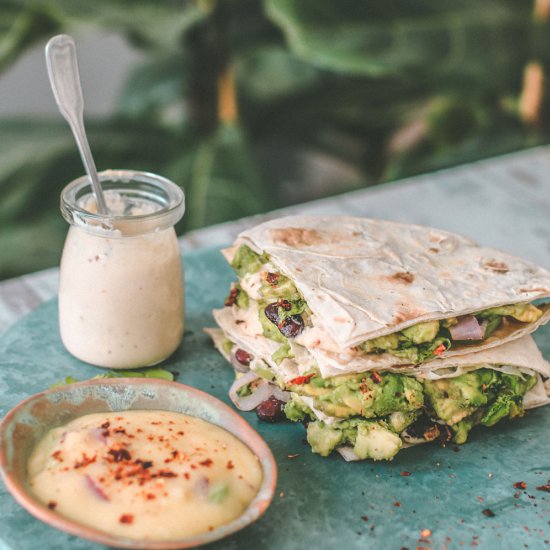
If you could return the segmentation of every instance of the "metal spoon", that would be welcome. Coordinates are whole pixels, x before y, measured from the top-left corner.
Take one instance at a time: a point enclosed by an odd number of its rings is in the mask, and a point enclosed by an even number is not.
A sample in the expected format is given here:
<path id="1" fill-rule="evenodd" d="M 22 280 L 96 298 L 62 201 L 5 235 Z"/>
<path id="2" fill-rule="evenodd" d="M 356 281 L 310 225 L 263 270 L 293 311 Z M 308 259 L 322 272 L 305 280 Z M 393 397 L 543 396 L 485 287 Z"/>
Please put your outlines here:
<path id="1" fill-rule="evenodd" d="M 50 39 L 45 48 L 46 61 L 49 78 L 55 99 L 61 113 L 70 126 L 78 146 L 85 169 L 90 179 L 99 214 L 108 215 L 109 213 L 84 128 L 83 115 L 84 104 L 81 87 L 76 54 L 76 47 L 73 38 L 67 35 L 61 34 Z"/>

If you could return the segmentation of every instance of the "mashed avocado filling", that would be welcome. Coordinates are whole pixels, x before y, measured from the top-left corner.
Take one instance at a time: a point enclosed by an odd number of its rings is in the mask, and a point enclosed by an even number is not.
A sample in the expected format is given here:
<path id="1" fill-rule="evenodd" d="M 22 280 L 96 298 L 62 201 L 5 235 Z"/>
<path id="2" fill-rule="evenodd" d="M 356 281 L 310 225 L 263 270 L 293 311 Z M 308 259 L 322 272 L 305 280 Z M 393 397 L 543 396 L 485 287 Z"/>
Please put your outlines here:
<path id="1" fill-rule="evenodd" d="M 389 353 L 394 356 L 407 359 L 411 364 L 419 364 L 438 356 L 451 347 L 453 340 L 448 329 L 458 323 L 459 318 L 453 317 L 447 319 L 422 322 L 397 332 L 368 340 L 359 345 L 358 349 L 367 354 Z M 265 316 L 266 306 L 278 301 L 285 304 L 277 308 L 278 319 L 282 321 L 293 316 L 300 316 L 307 326 L 311 313 L 303 297 L 291 280 L 280 272 L 261 272 L 262 282 L 259 291 L 263 298 L 258 303 L 259 311 L 258 315 L 263 328 L 264 336 L 282 344 L 288 344 L 288 340 L 274 323 Z M 523 303 L 501 306 L 484 310 L 473 314 L 480 323 L 486 324 L 484 339 L 488 338 L 501 324 L 503 317 L 526 323 L 536 322 L 541 316 L 543 312 L 533 304 Z M 260 255 L 245 245 L 241 245 L 237 250 L 231 264 L 239 277 L 245 277 L 259 272 L 270 260 L 269 255 L 265 253 Z M 238 307 L 248 307 L 248 295 L 239 287 L 236 303 Z M 282 352 L 278 356 L 279 361 L 283 359 Z"/>
<path id="2" fill-rule="evenodd" d="M 505 418 L 514 418 L 524 415 L 523 396 L 536 385 L 537 376 L 509 374 L 488 368 L 481 368 L 455 377 L 430 380 L 389 372 L 352 374 L 323 378 L 314 370 L 285 382 L 276 376 L 273 370 L 262 362 L 266 367 L 254 366 L 254 372 L 261 378 L 276 383 L 292 395 L 285 405 L 284 413 L 290 421 L 308 423 L 307 438 L 314 452 L 326 456 L 336 448 L 343 445 L 352 446 L 358 458 L 391 459 L 401 448 L 404 432 L 415 423 L 445 427 L 455 443 L 465 443 L 471 429 L 477 425 L 492 426 Z M 417 440 L 431 441 L 440 434 L 422 430 Z M 254 393 L 254 382 L 241 388 L 238 392 L 241 397 Z M 328 424 L 318 419 L 312 408 L 330 418 L 334 421 Z M 221 345 L 229 352 L 234 344 L 226 338 Z"/>
<path id="3" fill-rule="evenodd" d="M 422 384 L 415 378 L 392 373 L 366 374 L 344 375 L 324 379 L 316 375 L 311 377 L 305 376 L 300 377 L 284 385 L 284 389 L 290 391 L 299 396 L 311 397 L 315 408 L 329 416 L 341 418 L 348 418 L 354 416 L 360 416 L 364 418 L 373 418 L 385 416 L 394 412 L 401 412 L 406 413 L 423 408 L 424 403 Z"/>
<path id="4" fill-rule="evenodd" d="M 507 374 L 489 369 L 482 368 L 473 372 L 464 374 L 457 377 L 423 382 L 427 408 L 433 412 L 432 417 L 440 419 L 450 426 L 454 433 L 454 441 L 458 443 L 464 443 L 471 428 L 476 425 L 492 426 L 504 418 L 515 418 L 524 414 L 523 397 L 536 383 L 536 376 L 528 376 L 522 377 Z"/>
<path id="5" fill-rule="evenodd" d="M 337 377 L 325 379 L 313 377 L 306 383 L 286 387 L 293 392 L 292 399 L 285 405 L 285 414 L 289 420 L 304 422 L 311 420 L 308 425 L 307 438 L 314 452 L 326 456 L 337 447 L 344 445 L 352 446 L 358 458 L 390 459 L 401 449 L 401 434 L 414 422 L 421 418 L 449 427 L 453 435 L 453 441 L 460 444 L 466 442 L 470 430 L 477 425 L 492 426 L 504 418 L 514 418 L 523 415 L 523 395 L 536 384 L 536 376 L 514 376 L 490 369 L 483 368 L 457 377 L 437 380 L 422 380 L 396 373 L 381 373 L 362 378 L 358 375 Z M 319 420 L 301 397 L 313 397 L 313 407 L 329 416 L 345 419 L 328 424 Z M 428 442 L 434 439 L 428 434 L 422 437 Z"/>
<path id="6" fill-rule="evenodd" d="M 357 419 L 352 419 L 329 426 L 321 421 L 309 422 L 307 429 L 307 439 L 313 451 L 323 456 L 327 456 L 337 447 L 347 445 L 352 446 L 355 453 L 360 459 L 387 460 L 393 458 L 401 448 L 403 443 L 400 437 L 390 429 L 384 420 L 372 421 Z"/>

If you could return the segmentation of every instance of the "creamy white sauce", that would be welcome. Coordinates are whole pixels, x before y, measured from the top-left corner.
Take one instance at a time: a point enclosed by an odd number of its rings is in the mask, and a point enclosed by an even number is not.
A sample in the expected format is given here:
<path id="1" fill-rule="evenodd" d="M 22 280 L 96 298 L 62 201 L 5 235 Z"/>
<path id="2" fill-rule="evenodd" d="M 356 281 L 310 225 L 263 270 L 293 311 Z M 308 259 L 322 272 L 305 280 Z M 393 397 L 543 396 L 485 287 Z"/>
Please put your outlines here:
<path id="1" fill-rule="evenodd" d="M 235 324 L 239 326 L 239 331 L 249 337 L 263 336 L 263 328 L 259 318 L 259 307 L 256 301 L 250 300 L 248 309 L 238 308 L 235 304 L 231 309 Z"/>
<path id="2" fill-rule="evenodd" d="M 260 271 L 252 274 L 248 273 L 240 279 L 239 283 L 241 287 L 247 294 L 251 299 L 256 300 L 262 300 L 263 297 L 260 291 L 261 287 L 263 283 L 262 271 Z"/>
<path id="3" fill-rule="evenodd" d="M 61 261 L 59 296 L 59 311 L 61 338 L 68 351 L 81 360 L 99 366 L 113 368 L 131 368 L 156 364 L 172 354 L 179 345 L 183 332 L 183 279 L 178 241 L 173 227 L 155 232 L 153 220 L 142 220 L 139 224 L 147 224 L 147 234 L 123 234 L 124 229 L 104 229 L 74 225 L 69 229 Z M 159 207 L 142 200 L 125 200 L 117 193 L 106 193 L 106 199 L 111 212 L 118 215 L 140 215 L 153 213 Z M 84 202 L 81 206 L 93 211 L 95 203 Z"/>
<path id="4" fill-rule="evenodd" d="M 257 458 L 244 444 L 227 431 L 195 417 L 166 411 L 127 411 L 86 415 L 51 431 L 39 442 L 28 462 L 31 489 L 41 501 L 60 514 L 81 523 L 114 535 L 147 540 L 173 540 L 212 530 L 239 517 L 258 492 L 262 479 L 261 467 Z"/>

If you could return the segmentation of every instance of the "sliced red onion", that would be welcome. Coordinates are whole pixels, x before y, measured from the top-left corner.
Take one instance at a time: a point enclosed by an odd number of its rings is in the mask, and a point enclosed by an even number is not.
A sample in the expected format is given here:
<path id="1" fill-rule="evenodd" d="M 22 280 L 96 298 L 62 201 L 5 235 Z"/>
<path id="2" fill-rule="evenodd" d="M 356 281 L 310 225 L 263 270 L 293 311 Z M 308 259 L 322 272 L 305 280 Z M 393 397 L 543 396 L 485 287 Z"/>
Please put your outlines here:
<path id="1" fill-rule="evenodd" d="M 285 403 L 289 401 L 291 396 L 291 393 L 283 390 L 278 386 L 271 384 L 272 388 L 272 395 L 277 399 Z"/>
<path id="2" fill-rule="evenodd" d="M 234 382 L 229 391 L 230 398 L 237 408 L 244 411 L 250 411 L 254 409 L 261 403 L 270 397 L 273 396 L 281 401 L 286 402 L 290 399 L 290 393 L 282 390 L 277 386 L 262 379 L 253 371 L 249 371 Z M 242 397 L 238 395 L 237 391 L 241 388 L 257 380 L 260 380 L 253 390 L 253 394 Z"/>
<path id="3" fill-rule="evenodd" d="M 198 495 L 204 498 L 208 496 L 210 489 L 210 482 L 208 478 L 203 476 L 198 479 L 195 483 L 193 487 L 194 492 Z"/>
<path id="4" fill-rule="evenodd" d="M 456 325 L 449 327 L 449 331 L 453 340 L 465 341 L 470 340 L 483 340 L 485 333 L 485 326 L 480 325 L 476 318 L 472 315 L 465 315 L 467 316 L 460 317 Z"/>
<path id="5" fill-rule="evenodd" d="M 232 401 L 238 409 L 245 411 L 249 411 L 254 409 L 263 401 L 272 395 L 272 389 L 270 388 L 270 384 L 260 379 L 260 381 L 254 389 L 252 394 L 242 397 L 237 394 L 237 391 L 241 388 L 254 381 L 259 379 L 258 375 L 250 370 L 249 372 L 240 377 L 234 382 L 229 391 L 229 395 Z"/>
<path id="6" fill-rule="evenodd" d="M 107 444 L 107 438 L 105 434 L 106 433 L 106 429 L 102 428 L 95 428 L 90 431 L 93 435 L 94 439 L 104 444 Z"/>
<path id="7" fill-rule="evenodd" d="M 96 497 L 102 500 L 106 501 L 110 500 L 106 493 L 102 489 L 92 477 L 86 474 L 84 477 L 86 483 L 88 487 Z"/>
<path id="8" fill-rule="evenodd" d="M 335 450 L 348 462 L 361 460 L 354 451 L 353 447 L 347 446 L 343 446 L 345 447 L 340 447 Z"/>

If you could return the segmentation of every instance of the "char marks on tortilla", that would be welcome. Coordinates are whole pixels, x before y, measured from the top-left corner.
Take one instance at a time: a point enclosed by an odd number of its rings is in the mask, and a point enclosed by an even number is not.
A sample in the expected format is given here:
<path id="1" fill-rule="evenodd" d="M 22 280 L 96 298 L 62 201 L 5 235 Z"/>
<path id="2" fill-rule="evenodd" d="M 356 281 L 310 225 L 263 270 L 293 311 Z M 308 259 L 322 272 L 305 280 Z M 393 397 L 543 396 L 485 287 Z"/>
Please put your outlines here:
<path id="1" fill-rule="evenodd" d="M 445 231 L 419 226 L 362 218 L 327 216 L 291 216 L 266 222 L 242 233 L 235 244 L 246 244 L 258 252 L 267 252 L 278 269 L 293 280 L 313 312 L 315 324 L 321 327 L 344 348 L 354 346 L 366 340 L 401 330 L 419 322 L 467 314 L 501 305 L 528 302 L 550 296 L 550 272 L 527 261 L 497 250 L 480 246 L 470 239 Z M 547 312 L 541 320 L 530 327 L 529 332 L 550 318 Z M 345 323 L 335 322 L 336 318 L 345 319 Z"/>

